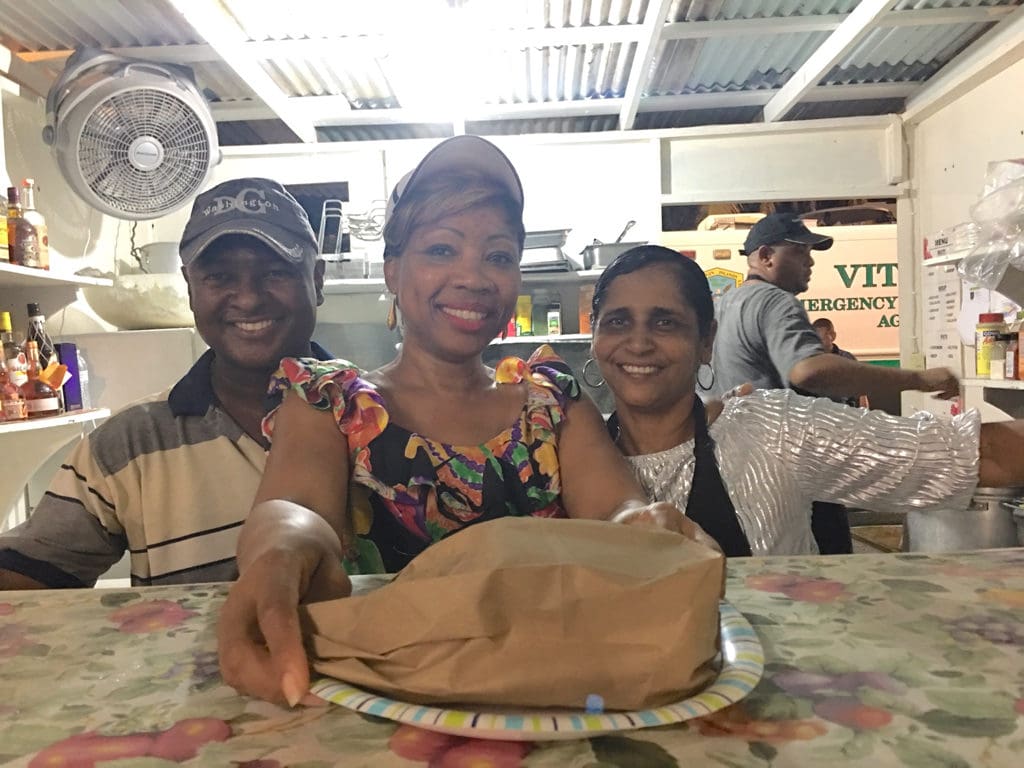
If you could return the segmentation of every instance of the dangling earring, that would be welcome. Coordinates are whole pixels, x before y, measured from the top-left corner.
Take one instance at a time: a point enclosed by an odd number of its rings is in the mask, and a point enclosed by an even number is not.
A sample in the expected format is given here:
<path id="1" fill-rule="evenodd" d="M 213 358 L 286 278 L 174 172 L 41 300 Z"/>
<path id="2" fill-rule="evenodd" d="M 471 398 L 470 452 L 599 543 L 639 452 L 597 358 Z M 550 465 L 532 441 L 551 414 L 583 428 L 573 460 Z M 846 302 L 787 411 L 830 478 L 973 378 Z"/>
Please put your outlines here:
<path id="1" fill-rule="evenodd" d="M 703 364 L 698 369 L 695 377 L 697 385 L 701 390 L 706 391 L 711 390 L 715 383 L 715 373 L 713 369 L 710 365 L 706 366 L 711 372 L 711 382 L 705 386 L 700 379 L 700 372 L 705 366 L 707 364 Z"/>
<path id="2" fill-rule="evenodd" d="M 588 379 L 588 370 L 592 364 L 596 362 L 593 358 L 589 358 L 584 365 L 581 374 L 581 378 L 585 384 L 596 389 L 604 386 L 605 382 L 603 378 L 598 382 L 593 382 Z"/>
<path id="3" fill-rule="evenodd" d="M 393 332 L 397 326 L 397 315 L 398 305 L 397 294 L 393 299 L 386 317 L 386 327 Z"/>

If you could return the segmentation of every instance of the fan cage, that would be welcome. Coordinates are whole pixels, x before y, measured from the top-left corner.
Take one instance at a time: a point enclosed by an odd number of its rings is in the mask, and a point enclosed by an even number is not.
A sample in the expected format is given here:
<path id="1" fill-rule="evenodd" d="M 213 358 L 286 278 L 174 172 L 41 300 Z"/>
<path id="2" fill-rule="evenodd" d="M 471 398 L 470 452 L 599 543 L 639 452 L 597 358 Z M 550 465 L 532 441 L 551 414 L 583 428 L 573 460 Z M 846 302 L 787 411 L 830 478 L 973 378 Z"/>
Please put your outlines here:
<path id="1" fill-rule="evenodd" d="M 77 141 L 72 144 L 81 178 L 101 204 L 120 214 L 142 216 L 174 209 L 192 197 L 205 181 L 211 165 L 211 136 L 195 105 L 163 90 L 141 86 L 119 91 L 95 104 L 84 120 Z M 164 148 L 162 162 L 150 171 L 138 168 L 131 162 L 130 151 L 133 143 L 141 137 L 152 137 Z"/>

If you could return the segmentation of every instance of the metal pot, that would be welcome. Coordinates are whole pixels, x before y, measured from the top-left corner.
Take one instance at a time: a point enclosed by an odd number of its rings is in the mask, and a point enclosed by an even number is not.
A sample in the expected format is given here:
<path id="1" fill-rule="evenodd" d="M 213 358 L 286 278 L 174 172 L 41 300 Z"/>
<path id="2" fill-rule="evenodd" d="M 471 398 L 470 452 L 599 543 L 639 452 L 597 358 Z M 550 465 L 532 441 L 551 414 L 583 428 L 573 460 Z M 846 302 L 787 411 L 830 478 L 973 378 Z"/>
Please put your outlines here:
<path id="1" fill-rule="evenodd" d="M 647 241 L 639 242 L 595 243 L 585 247 L 582 252 L 584 268 L 588 269 L 608 266 L 622 253 L 634 247 L 647 244 Z"/>
<path id="2" fill-rule="evenodd" d="M 947 510 L 913 511 L 906 513 L 904 547 L 907 551 L 942 552 L 1009 547 L 1019 545 L 1017 526 L 1014 521 L 1014 513 L 1009 501 L 1024 494 L 1024 488 L 990 488 L 978 487 L 975 492 L 970 504 L 966 510 Z"/>

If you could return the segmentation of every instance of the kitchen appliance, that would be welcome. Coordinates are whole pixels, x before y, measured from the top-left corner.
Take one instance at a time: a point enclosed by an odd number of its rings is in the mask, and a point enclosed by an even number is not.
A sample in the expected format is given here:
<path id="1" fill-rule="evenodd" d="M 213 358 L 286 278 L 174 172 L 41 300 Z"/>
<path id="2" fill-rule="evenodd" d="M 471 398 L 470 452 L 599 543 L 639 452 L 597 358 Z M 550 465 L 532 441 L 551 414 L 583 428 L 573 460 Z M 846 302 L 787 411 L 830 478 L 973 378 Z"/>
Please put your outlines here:
<path id="1" fill-rule="evenodd" d="M 570 271 L 574 268 L 562 249 L 566 241 L 569 229 L 535 231 L 526 233 L 521 263 L 521 272 L 553 272 Z"/>
<path id="2" fill-rule="evenodd" d="M 213 166 L 221 160 L 215 124 L 206 101 L 195 84 L 192 72 L 187 67 L 128 59 L 98 49 L 82 48 L 70 56 L 63 71 L 49 91 L 46 101 L 46 124 L 42 133 L 43 141 L 52 147 L 64 178 L 75 193 L 98 211 L 121 219 L 138 220 L 158 217 L 189 203 L 208 182 Z"/>
<path id="3" fill-rule="evenodd" d="M 907 512 L 905 523 L 904 548 L 909 551 L 942 552 L 1009 547 L 1019 544 L 1017 528 L 1014 519 L 1012 500 L 1024 496 L 1024 488 L 993 488 L 979 487 L 975 491 L 967 510 L 956 509 Z"/>

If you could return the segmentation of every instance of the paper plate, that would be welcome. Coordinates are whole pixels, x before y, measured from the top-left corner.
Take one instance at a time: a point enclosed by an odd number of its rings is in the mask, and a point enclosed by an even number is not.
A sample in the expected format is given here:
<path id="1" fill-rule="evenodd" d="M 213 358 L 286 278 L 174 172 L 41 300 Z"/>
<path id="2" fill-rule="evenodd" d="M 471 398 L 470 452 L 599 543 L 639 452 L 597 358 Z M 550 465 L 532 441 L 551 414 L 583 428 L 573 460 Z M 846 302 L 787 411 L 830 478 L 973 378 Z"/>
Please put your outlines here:
<path id="1" fill-rule="evenodd" d="M 661 707 L 630 712 L 618 711 L 601 714 L 587 714 L 582 711 L 538 709 L 515 712 L 479 709 L 454 709 L 408 703 L 378 695 L 324 676 L 314 682 L 311 691 L 322 698 L 355 711 L 439 732 L 476 738 L 524 741 L 562 740 L 586 738 L 608 733 L 677 723 L 709 714 L 739 701 L 748 695 L 761 678 L 764 666 L 764 654 L 756 633 L 741 613 L 727 602 L 720 604 L 721 644 L 721 669 L 712 683 L 702 691 L 680 701 Z"/>

